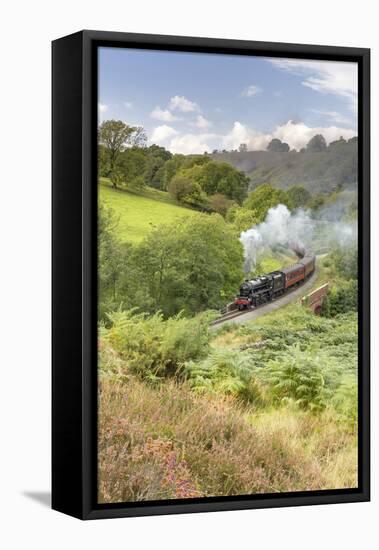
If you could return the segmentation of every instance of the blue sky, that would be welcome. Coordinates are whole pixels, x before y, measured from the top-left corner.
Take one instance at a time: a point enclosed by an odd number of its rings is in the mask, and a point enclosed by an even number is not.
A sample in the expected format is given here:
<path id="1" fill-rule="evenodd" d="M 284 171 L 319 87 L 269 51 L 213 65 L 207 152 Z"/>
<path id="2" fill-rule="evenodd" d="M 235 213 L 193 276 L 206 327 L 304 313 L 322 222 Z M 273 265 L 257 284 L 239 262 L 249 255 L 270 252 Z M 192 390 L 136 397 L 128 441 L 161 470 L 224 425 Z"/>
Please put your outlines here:
<path id="1" fill-rule="evenodd" d="M 103 120 L 111 118 L 120 119 L 131 125 L 143 125 L 151 143 L 163 145 L 173 152 L 201 153 L 205 150 L 237 148 L 240 143 L 246 143 L 251 150 L 265 149 L 270 139 L 277 137 L 289 143 L 292 148 L 300 149 L 315 133 L 322 133 L 328 142 L 342 135 L 348 139 L 357 133 L 357 66 L 353 63 L 343 63 L 272 58 L 202 54 L 110 48 L 101 48 L 99 54 L 99 119 Z"/>

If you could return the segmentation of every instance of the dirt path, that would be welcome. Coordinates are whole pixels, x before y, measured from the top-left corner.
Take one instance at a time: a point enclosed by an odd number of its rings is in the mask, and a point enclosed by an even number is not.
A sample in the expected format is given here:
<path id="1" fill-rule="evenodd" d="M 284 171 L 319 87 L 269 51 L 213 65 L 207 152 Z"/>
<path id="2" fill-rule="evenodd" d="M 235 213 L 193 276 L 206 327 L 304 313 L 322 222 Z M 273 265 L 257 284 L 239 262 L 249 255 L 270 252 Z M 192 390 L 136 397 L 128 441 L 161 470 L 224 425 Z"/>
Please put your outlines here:
<path id="1" fill-rule="evenodd" d="M 264 305 L 256 309 L 248 311 L 240 316 L 221 322 L 216 325 L 210 327 L 211 329 L 215 329 L 221 326 L 226 322 L 231 323 L 239 324 L 256 319 L 268 313 L 270 313 L 294 301 L 299 300 L 306 294 L 309 292 L 316 280 L 318 272 L 317 267 L 308 281 L 289 293 L 282 296 L 274 301 Z"/>

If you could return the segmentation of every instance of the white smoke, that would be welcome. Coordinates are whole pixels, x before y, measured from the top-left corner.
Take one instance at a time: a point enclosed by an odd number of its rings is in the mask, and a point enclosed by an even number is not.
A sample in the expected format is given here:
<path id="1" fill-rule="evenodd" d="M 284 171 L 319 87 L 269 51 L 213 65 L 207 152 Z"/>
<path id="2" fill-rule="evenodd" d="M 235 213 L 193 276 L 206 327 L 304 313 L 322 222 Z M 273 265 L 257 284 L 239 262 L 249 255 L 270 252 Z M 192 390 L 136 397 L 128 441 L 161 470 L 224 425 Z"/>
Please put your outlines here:
<path id="1" fill-rule="evenodd" d="M 349 223 L 336 220 L 316 220 L 312 218 L 309 211 L 298 209 L 291 213 L 285 205 L 281 204 L 268 210 L 266 218 L 263 222 L 241 233 L 240 240 L 243 246 L 245 263 L 244 268 L 246 273 L 254 269 L 260 257 L 280 246 L 295 250 L 310 249 L 317 253 L 336 245 L 343 246 L 349 246 L 356 240 L 357 232 L 357 225 L 353 222 Z"/>

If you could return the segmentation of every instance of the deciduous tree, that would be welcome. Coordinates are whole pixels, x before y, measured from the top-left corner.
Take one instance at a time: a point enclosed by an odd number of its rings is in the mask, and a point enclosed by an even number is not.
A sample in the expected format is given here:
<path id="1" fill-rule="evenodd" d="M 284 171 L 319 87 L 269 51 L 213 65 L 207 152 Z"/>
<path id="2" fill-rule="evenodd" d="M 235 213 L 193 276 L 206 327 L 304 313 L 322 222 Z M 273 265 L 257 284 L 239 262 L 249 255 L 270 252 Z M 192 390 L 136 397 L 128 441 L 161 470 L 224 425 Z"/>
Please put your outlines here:
<path id="1" fill-rule="evenodd" d="M 281 141 L 280 139 L 275 138 L 270 141 L 270 142 L 267 147 L 267 151 L 274 152 L 289 152 L 290 148 L 288 144 L 286 143 Z"/>
<path id="2" fill-rule="evenodd" d="M 199 213 L 174 225 L 162 226 L 151 232 L 147 237 L 135 250 L 133 261 L 135 268 L 140 275 L 135 278 L 136 286 L 133 295 L 140 306 L 148 303 L 148 310 L 153 311 L 161 310 L 165 316 L 171 316 L 182 310 L 187 314 L 193 314 L 203 310 L 220 307 L 225 300 L 232 297 L 243 276 L 242 268 L 243 258 L 242 246 L 235 234 L 233 227 L 226 223 L 219 214 L 208 215 Z"/>
<path id="3" fill-rule="evenodd" d="M 293 206 L 293 203 L 286 191 L 274 187 L 269 184 L 262 184 L 249 194 L 248 198 L 244 201 L 244 207 L 254 211 L 258 223 L 264 220 L 269 209 L 278 205 L 279 204 L 283 204 L 292 210 Z"/>
<path id="4" fill-rule="evenodd" d="M 306 147 L 306 150 L 310 152 L 321 152 L 326 150 L 327 146 L 325 138 L 320 134 L 317 134 L 311 138 Z"/>
<path id="5" fill-rule="evenodd" d="M 119 120 L 105 120 L 99 127 L 98 134 L 99 144 L 104 146 L 107 151 L 107 159 L 109 163 L 109 173 L 114 187 L 117 187 L 119 176 L 122 172 L 118 164 L 120 158 L 120 154 L 124 151 L 127 146 L 142 146 L 146 141 L 146 137 L 143 128 L 130 126 Z"/>
<path id="6" fill-rule="evenodd" d="M 311 193 L 302 185 L 293 185 L 286 191 L 293 204 L 294 208 L 304 207 L 308 203 L 311 198 Z"/>

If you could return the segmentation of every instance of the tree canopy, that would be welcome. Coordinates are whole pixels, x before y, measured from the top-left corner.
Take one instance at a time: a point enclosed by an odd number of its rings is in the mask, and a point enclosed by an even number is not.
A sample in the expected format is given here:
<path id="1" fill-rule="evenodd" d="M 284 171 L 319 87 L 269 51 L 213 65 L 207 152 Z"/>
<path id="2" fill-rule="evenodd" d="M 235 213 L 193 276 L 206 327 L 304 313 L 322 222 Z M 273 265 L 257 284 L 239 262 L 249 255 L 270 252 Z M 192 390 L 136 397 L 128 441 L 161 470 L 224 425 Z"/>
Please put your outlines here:
<path id="1" fill-rule="evenodd" d="M 201 170 L 194 172 L 194 176 L 203 190 L 208 195 L 213 195 L 219 193 L 223 194 L 228 198 L 241 204 L 246 196 L 249 182 L 248 178 L 243 172 L 236 169 L 229 164 L 223 162 L 209 161 L 203 164 Z"/>
<path id="2" fill-rule="evenodd" d="M 287 192 L 281 189 L 275 188 L 268 184 L 262 184 L 249 194 L 248 198 L 244 202 L 244 207 L 254 211 L 258 223 L 264 220 L 269 209 L 279 204 L 285 204 L 289 209 L 293 209 L 293 203 Z"/>
<path id="3" fill-rule="evenodd" d="M 135 252 L 135 263 L 144 280 L 145 286 L 141 294 L 150 296 L 154 310 L 160 309 L 167 316 L 177 313 L 183 309 L 189 314 L 212 308 L 217 308 L 233 295 L 243 275 L 242 270 L 243 259 L 242 246 L 236 239 L 233 229 L 217 214 L 206 215 L 198 214 L 175 225 L 175 228 L 168 226 L 162 226 L 151 233 Z"/>
<path id="4" fill-rule="evenodd" d="M 281 141 L 280 139 L 275 138 L 270 141 L 270 142 L 267 147 L 267 151 L 276 152 L 289 152 L 290 148 L 288 144 L 286 143 Z"/>
<path id="5" fill-rule="evenodd" d="M 289 197 L 292 202 L 294 208 L 305 207 L 311 198 L 311 193 L 302 185 L 294 185 L 287 189 L 287 193 Z"/>
<path id="6" fill-rule="evenodd" d="M 122 175 L 122 171 L 119 162 L 120 158 L 120 154 L 124 151 L 127 146 L 143 146 L 146 142 L 146 135 L 143 128 L 130 126 L 120 120 L 106 120 L 100 124 L 98 131 L 98 141 L 103 147 L 99 156 L 101 162 L 106 165 L 113 184 L 116 187 Z"/>
<path id="7" fill-rule="evenodd" d="M 326 150 L 327 148 L 326 140 L 325 139 L 321 134 L 317 134 L 311 138 L 306 147 L 306 150 L 310 152 L 321 152 Z"/>

